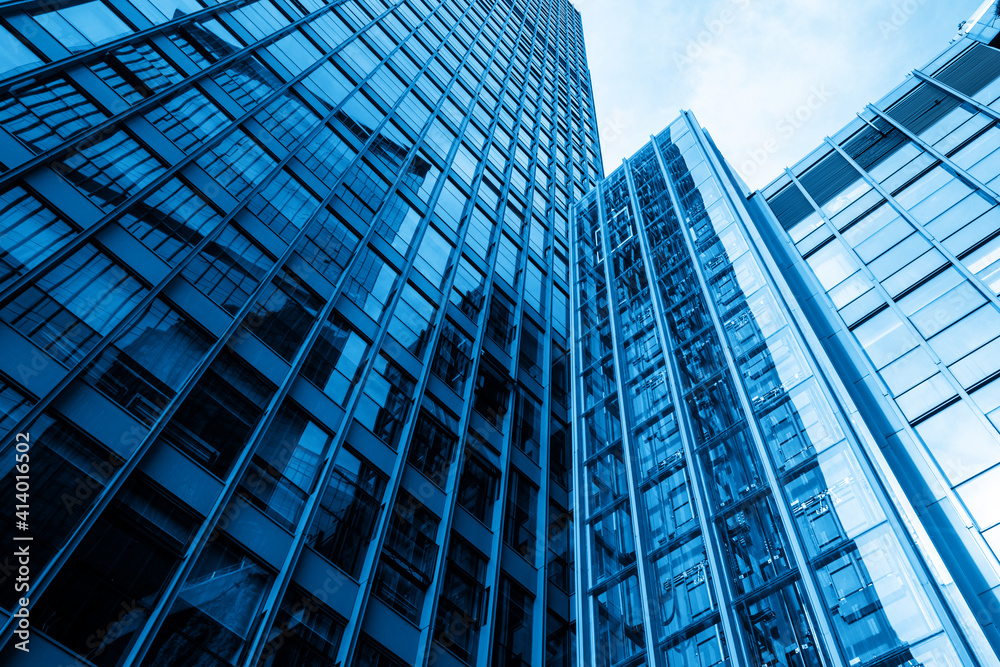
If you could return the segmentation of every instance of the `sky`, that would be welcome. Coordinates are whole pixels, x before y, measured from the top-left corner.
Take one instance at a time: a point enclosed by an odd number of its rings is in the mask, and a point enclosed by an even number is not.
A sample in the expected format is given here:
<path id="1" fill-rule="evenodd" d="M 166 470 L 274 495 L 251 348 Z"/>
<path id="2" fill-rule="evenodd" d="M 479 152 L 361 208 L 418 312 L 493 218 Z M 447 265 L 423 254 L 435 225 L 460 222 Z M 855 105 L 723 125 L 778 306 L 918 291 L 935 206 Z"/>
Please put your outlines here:
<path id="1" fill-rule="evenodd" d="M 957 33 L 960 22 L 971 17 L 984 0 L 668 0 L 572 0 L 582 16 L 605 170 L 608 174 L 678 116 L 681 109 L 690 110 L 713 137 L 723 154 L 753 189 L 762 188 L 854 118 L 855 114 L 884 96 L 912 70 L 925 65 L 942 50 Z"/>

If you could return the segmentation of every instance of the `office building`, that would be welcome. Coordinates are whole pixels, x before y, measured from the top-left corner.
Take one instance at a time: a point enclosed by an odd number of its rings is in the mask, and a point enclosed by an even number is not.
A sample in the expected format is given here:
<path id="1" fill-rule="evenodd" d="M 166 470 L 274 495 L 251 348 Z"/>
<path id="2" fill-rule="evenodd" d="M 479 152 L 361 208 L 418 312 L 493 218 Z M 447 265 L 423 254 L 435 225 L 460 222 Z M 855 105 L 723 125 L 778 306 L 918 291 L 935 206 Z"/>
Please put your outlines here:
<path id="1" fill-rule="evenodd" d="M 3 665 L 358 665 L 568 665 L 576 664 L 569 423 L 568 206 L 603 177 L 580 16 L 567 0 L 350 0 L 325 3 L 315 0 L 87 0 L 7 3 L 0 9 L 0 441 L 2 449 L 3 543 L 30 536 L 30 590 L 15 592 L 18 563 L 12 550 L 1 557 Z M 28 509 L 16 510 L 15 437 L 30 440 Z M 30 654 L 17 650 L 19 615 L 23 597 L 29 598 Z"/>
<path id="2" fill-rule="evenodd" d="M 1000 129 L 1000 52 L 988 43 L 997 33 L 991 3 L 944 52 L 760 193 L 750 193 L 691 114 L 685 113 L 574 205 L 571 232 L 573 302 L 574 454 L 580 664 L 761 667 L 997 665 L 1000 652 L 1000 300 Z"/>

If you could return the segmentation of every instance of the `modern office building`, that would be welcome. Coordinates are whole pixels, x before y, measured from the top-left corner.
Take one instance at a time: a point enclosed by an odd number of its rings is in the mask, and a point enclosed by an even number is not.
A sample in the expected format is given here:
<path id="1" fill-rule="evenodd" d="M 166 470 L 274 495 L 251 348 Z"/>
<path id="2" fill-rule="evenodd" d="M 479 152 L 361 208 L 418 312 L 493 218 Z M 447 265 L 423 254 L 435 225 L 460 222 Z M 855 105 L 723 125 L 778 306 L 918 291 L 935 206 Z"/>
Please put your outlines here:
<path id="1" fill-rule="evenodd" d="M 989 45 L 998 19 L 990 2 L 943 53 L 760 193 L 748 191 L 692 115 L 685 113 L 574 205 L 571 232 L 573 414 L 580 664 L 759 667 L 1000 665 L 1000 212 L 1000 51 Z"/>
<path id="2" fill-rule="evenodd" d="M 576 665 L 569 423 L 569 206 L 603 177 L 580 16 L 567 0 L 222 0 L 33 0 L 0 6 L 0 426 L 2 519 L 0 664 L 216 666 Z M 28 465 L 14 469 L 18 442 L 30 441 Z M 17 649 L 28 614 L 30 654 Z M 26 571 L 10 544 L 31 549 Z"/>

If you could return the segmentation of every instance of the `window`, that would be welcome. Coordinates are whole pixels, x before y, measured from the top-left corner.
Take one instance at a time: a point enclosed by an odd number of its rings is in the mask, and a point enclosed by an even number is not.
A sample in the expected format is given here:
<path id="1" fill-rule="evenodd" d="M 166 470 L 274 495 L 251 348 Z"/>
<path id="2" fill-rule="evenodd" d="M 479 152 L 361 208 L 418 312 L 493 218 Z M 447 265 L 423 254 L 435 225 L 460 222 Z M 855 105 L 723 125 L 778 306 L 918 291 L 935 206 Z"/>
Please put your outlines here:
<path id="1" fill-rule="evenodd" d="M 458 439 L 458 420 L 436 401 L 428 397 L 424 397 L 421 410 L 411 442 L 408 462 L 436 485 L 443 488 L 449 472 L 452 458 Z"/>
<path id="2" fill-rule="evenodd" d="M 532 377 L 540 382 L 542 381 L 542 367 L 544 360 L 545 344 L 544 332 L 530 319 L 525 316 L 522 320 L 522 331 L 519 349 L 519 367 L 524 370 Z"/>
<path id="3" fill-rule="evenodd" d="M 161 437 L 221 478 L 225 477 L 249 438 L 274 390 L 272 385 L 254 372 L 233 353 L 224 349 L 199 380 L 185 400 L 178 408 Z"/>
<path id="4" fill-rule="evenodd" d="M 268 636 L 268 641 L 261 652 L 260 667 L 311 667 L 334 662 L 344 628 L 344 623 L 327 610 L 315 596 L 294 586 L 289 586 Z"/>
<path id="5" fill-rule="evenodd" d="M 519 473 L 512 471 L 508 491 L 507 504 L 503 526 L 504 542 L 524 557 L 530 563 L 534 564 L 536 551 L 537 513 L 537 488 L 525 477 Z"/>
<path id="6" fill-rule="evenodd" d="M 516 447 L 527 455 L 533 462 L 538 463 L 541 449 L 542 423 L 543 414 L 540 402 L 522 387 L 518 387 L 515 408 L 514 426 L 515 430 L 513 442 Z"/>
<path id="7" fill-rule="evenodd" d="M 320 468 L 322 459 L 332 439 L 328 433 L 309 418 L 306 413 L 287 401 L 276 415 L 254 454 L 251 464 L 240 483 L 241 490 L 250 500 L 288 529 L 293 530 Z"/>
<path id="8" fill-rule="evenodd" d="M 445 275 L 448 270 L 454 248 L 452 244 L 433 227 L 428 227 L 421 243 L 413 266 L 435 287 L 439 289 L 444 281 Z"/>
<path id="9" fill-rule="evenodd" d="M 484 593 L 482 582 L 486 573 L 486 559 L 468 543 L 452 533 L 449 547 L 448 558 L 435 624 L 434 638 L 436 642 L 453 652 L 464 661 L 471 664 L 475 652 L 477 635 L 481 624 Z"/>
<path id="10" fill-rule="evenodd" d="M 101 352 L 84 374 L 86 381 L 117 403 L 145 424 L 151 425 L 188 379 L 207 352 L 212 341 L 208 335 L 164 301 L 157 298 L 138 321 Z M 120 453 L 124 456 L 131 454 L 130 450 Z"/>
<path id="11" fill-rule="evenodd" d="M 0 124 L 11 134 L 37 153 L 53 148 L 74 135 L 107 118 L 107 114 L 100 110 L 75 86 L 65 77 L 57 76 L 43 81 L 34 81 L 24 86 L 13 89 L 0 102 Z"/>
<path id="12" fill-rule="evenodd" d="M 197 164 L 202 168 L 236 199 L 242 198 L 248 191 L 259 183 L 277 164 L 245 131 L 238 129 L 227 136 L 222 141 L 196 160 Z"/>
<path id="13" fill-rule="evenodd" d="M 68 243 L 77 234 L 76 226 L 63 220 L 41 201 L 22 188 L 16 186 L 0 194 L 0 288 L 4 287 L 22 273 L 36 266 Z"/>
<path id="14" fill-rule="evenodd" d="M 178 178 L 172 178 L 151 193 L 142 201 L 131 207 L 119 220 L 119 224 L 165 261 L 172 264 L 187 251 L 215 229 L 221 221 L 221 216 L 199 195 Z"/>
<path id="15" fill-rule="evenodd" d="M 21 293 L 0 312 L 0 316 L 63 364 L 71 365 L 79 361 L 107 334 L 136 307 L 148 289 L 110 257 L 93 245 L 86 245 L 43 276 L 33 285 Z"/>
<path id="16" fill-rule="evenodd" d="M 246 643 L 258 623 L 262 606 L 273 579 L 272 575 L 256 562 L 240 547 L 225 537 L 207 543 L 180 590 L 149 651 L 147 662 L 152 667 L 167 667 L 180 664 L 219 664 L 220 659 L 235 664 L 245 656 Z"/>
<path id="17" fill-rule="evenodd" d="M 358 245 L 359 236 L 341 221 L 330 209 L 324 208 L 308 225 L 296 248 L 296 254 L 289 259 L 288 265 L 292 270 L 302 273 L 309 270 L 317 272 L 331 282 L 335 284 L 342 274 Z"/>
<path id="18" fill-rule="evenodd" d="M 452 294 L 450 300 L 456 307 L 472 321 L 476 322 L 482 305 L 485 288 L 485 276 L 463 255 L 459 262 L 454 282 Z"/>
<path id="19" fill-rule="evenodd" d="M 42 60 L 37 56 L 16 36 L 4 27 L 0 25 L 0 41 L 6 46 L 0 53 L 0 78 L 4 78 L 35 67 L 42 64 Z"/>
<path id="20" fill-rule="evenodd" d="M 373 591 L 377 595 L 406 618 L 415 622 L 419 619 L 425 593 L 431 582 L 437 554 L 437 542 L 438 519 L 418 501 L 405 491 L 400 491 L 390 521 Z"/>
<path id="21" fill-rule="evenodd" d="M 505 416 L 508 409 L 508 399 L 510 395 L 511 383 L 506 373 L 493 368 L 490 363 L 481 363 L 476 384 L 474 409 L 498 430 L 502 430 Z"/>
<path id="22" fill-rule="evenodd" d="M 19 385 L 0 374 L 0 438 L 6 435 L 10 430 L 30 409 L 36 402 L 21 392 Z"/>
<path id="23" fill-rule="evenodd" d="M 410 408 L 415 382 L 397 363 L 380 354 L 365 384 L 364 395 L 360 398 L 355 413 L 355 418 L 389 446 L 395 448 Z"/>
<path id="24" fill-rule="evenodd" d="M 389 327 L 389 331 L 395 339 L 417 359 L 422 359 L 430 333 L 431 324 L 436 310 L 434 305 L 413 287 L 408 281 L 396 306 Z"/>
<path id="25" fill-rule="evenodd" d="M 515 332 L 513 306 L 509 299 L 500 292 L 495 290 L 491 299 L 490 309 L 486 326 L 486 335 L 508 354 L 510 353 L 510 346 L 513 340 Z"/>
<path id="26" fill-rule="evenodd" d="M 496 621 L 494 628 L 492 667 L 530 667 L 532 656 L 532 639 L 534 598 L 522 587 L 502 575 L 499 584 Z"/>
<path id="27" fill-rule="evenodd" d="M 121 20 L 103 0 L 92 0 L 59 9 L 34 13 L 33 18 L 59 42 L 70 51 L 75 52 L 83 51 L 131 33 L 132 29 Z"/>
<path id="28" fill-rule="evenodd" d="M 316 319 L 323 302 L 307 285 L 283 267 L 274 278 L 264 289 L 244 321 L 242 326 L 267 345 L 287 361 L 291 361 Z"/>
<path id="29" fill-rule="evenodd" d="M 372 640 L 363 635 L 357 650 L 353 667 L 406 667 L 406 663 L 400 660 L 387 650 L 379 646 Z"/>
<path id="30" fill-rule="evenodd" d="M 305 361 L 302 374 L 320 388 L 339 405 L 344 404 L 354 384 L 358 379 L 358 375 L 368 351 L 369 343 L 356 332 L 337 312 L 333 311 L 330 316 L 323 324 L 318 337 Z"/>
<path id="31" fill-rule="evenodd" d="M 236 313 L 244 304 L 273 264 L 273 260 L 255 243 L 245 235 L 234 225 L 230 223 L 190 261 L 183 268 L 181 274 L 206 296 L 232 314 Z"/>
<path id="32" fill-rule="evenodd" d="M 145 187 L 162 174 L 165 168 L 155 157 L 142 147 L 124 131 L 108 131 L 86 141 L 80 142 L 68 151 L 50 162 L 51 168 L 65 178 L 106 212 L 111 211 L 140 189 Z"/>
<path id="33" fill-rule="evenodd" d="M 438 347 L 433 360 L 432 372 L 459 395 L 463 396 L 468 372 L 471 364 L 471 356 L 472 340 L 458 329 L 450 322 L 446 320 L 438 342 Z"/>
<path id="34" fill-rule="evenodd" d="M 159 598 L 162 588 L 179 563 L 196 525 L 195 520 L 181 510 L 173 500 L 154 486 L 139 472 L 128 480 L 70 556 L 50 585 L 49 592 L 32 611 L 37 626 L 63 645 L 87 658 L 96 665 L 113 667 L 119 664 Z M 68 608 L 64 604 L 67 599 L 77 601 Z M 99 627 L 107 632 L 94 634 Z"/>
<path id="35" fill-rule="evenodd" d="M 247 208 L 276 233 L 288 242 L 306 223 L 319 206 L 319 200 L 307 190 L 287 170 L 281 170 L 273 179 L 251 198 Z"/>
<path id="36" fill-rule="evenodd" d="M 494 504 L 496 500 L 500 475 L 499 471 L 493 466 L 474 455 L 467 454 L 458 487 L 457 502 L 473 516 L 484 523 L 490 523 Z"/>
<path id="37" fill-rule="evenodd" d="M 166 61 L 161 54 L 148 43 L 140 42 L 123 46 L 105 56 L 104 60 L 93 63 L 89 67 L 129 104 L 134 104 L 183 79 L 183 75 L 173 66 Z"/>
<path id="38" fill-rule="evenodd" d="M 345 295 L 370 317 L 377 322 L 381 319 L 398 277 L 398 272 L 371 249 L 369 246 L 355 259 L 350 276 L 344 290 Z"/>
<path id="39" fill-rule="evenodd" d="M 31 562 L 41 569 L 64 545 L 65 541 L 94 500 L 98 498 L 106 485 L 123 463 L 121 459 L 71 425 L 55 413 L 44 413 L 24 431 L 30 433 L 32 443 L 30 455 L 31 483 L 46 492 L 34 494 L 31 499 Z M 8 544 L 14 544 L 15 526 L 14 504 L 10 503 L 1 511 L 3 523 L 0 527 L 0 538 Z M 15 475 L 10 473 L 15 457 L 11 454 L 3 476 L 0 480 L 0 490 L 11 498 L 15 498 Z M 12 584 L 0 588 L 0 604 L 6 609 L 12 609 L 18 596 Z M 86 493 L 80 493 L 79 488 L 86 488 Z"/>
<path id="40" fill-rule="evenodd" d="M 168 139 L 184 152 L 191 152 L 207 139 L 216 133 L 229 122 L 228 117 L 196 87 L 192 87 L 170 98 L 161 105 L 146 113 L 145 117 Z"/>
<path id="41" fill-rule="evenodd" d="M 350 449 L 342 448 L 337 454 L 334 470 L 323 496 L 307 537 L 308 544 L 350 576 L 356 578 L 360 575 L 364 557 L 378 520 L 386 478 L 367 462 L 355 455 Z"/>

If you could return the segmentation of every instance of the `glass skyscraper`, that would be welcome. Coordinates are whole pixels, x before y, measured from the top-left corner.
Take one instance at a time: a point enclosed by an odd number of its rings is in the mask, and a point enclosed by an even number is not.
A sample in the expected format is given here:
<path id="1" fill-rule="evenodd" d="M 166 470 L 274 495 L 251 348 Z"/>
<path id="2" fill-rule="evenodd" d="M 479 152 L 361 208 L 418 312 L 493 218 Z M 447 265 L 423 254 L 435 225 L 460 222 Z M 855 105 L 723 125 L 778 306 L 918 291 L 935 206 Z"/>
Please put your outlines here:
<path id="1" fill-rule="evenodd" d="M 988 44 L 997 34 L 992 7 L 943 53 L 760 193 L 748 191 L 692 115 L 685 113 L 574 205 L 571 227 L 573 415 L 580 664 L 761 667 L 997 665 L 1000 652 L 1000 374 L 1000 51 Z"/>
<path id="2" fill-rule="evenodd" d="M 603 176 L 579 13 L 565 0 L 337 0 L 227 0 L 86 0 L 6 3 L 0 10 L 0 427 L 3 545 L 29 545 L 30 563 L 24 571 L 13 546 L 1 556 L 3 665 L 359 665 L 574 665 L 575 629 L 569 422 L 569 206 Z M 17 649 L 30 624 L 30 654 Z"/>

